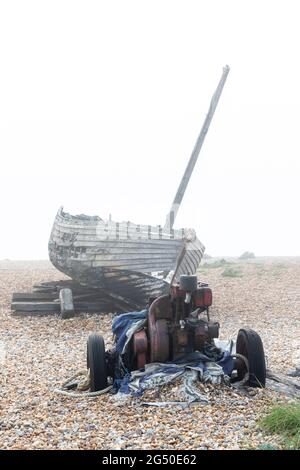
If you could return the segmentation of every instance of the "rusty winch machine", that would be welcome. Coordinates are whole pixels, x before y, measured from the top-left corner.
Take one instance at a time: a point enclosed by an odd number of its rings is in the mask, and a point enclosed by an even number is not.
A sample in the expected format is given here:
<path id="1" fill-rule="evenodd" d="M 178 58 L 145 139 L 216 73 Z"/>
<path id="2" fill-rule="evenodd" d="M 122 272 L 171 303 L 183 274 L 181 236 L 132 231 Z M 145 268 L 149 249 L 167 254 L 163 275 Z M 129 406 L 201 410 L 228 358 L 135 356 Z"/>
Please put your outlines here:
<path id="1" fill-rule="evenodd" d="M 174 362 L 189 353 L 196 352 L 204 352 L 207 347 L 214 346 L 214 339 L 219 337 L 219 323 L 210 319 L 209 309 L 212 304 L 212 292 L 209 286 L 198 281 L 196 275 L 181 275 L 179 282 L 171 283 L 169 294 L 153 299 L 147 311 L 146 320 L 142 327 L 132 335 L 123 358 L 127 370 L 131 371 L 145 368 L 145 364 Z M 254 387 L 264 387 L 266 379 L 266 367 L 263 346 L 260 336 L 254 331 L 250 329 L 240 329 L 238 333 L 234 358 L 235 367 L 232 380 L 241 380 L 246 378 L 245 383 Z M 90 371 L 91 391 L 97 391 L 107 387 L 108 377 L 114 378 L 114 363 L 116 356 L 114 351 L 105 351 L 104 338 L 100 335 L 95 333 L 89 336 L 87 346 L 87 366 Z"/>
<path id="2" fill-rule="evenodd" d="M 212 303 L 212 292 L 207 284 L 198 283 L 196 275 L 189 276 L 181 275 L 179 283 L 173 284 L 170 288 L 170 294 L 159 297 L 152 302 L 149 309 L 147 331 L 144 329 L 134 334 L 132 342 L 132 367 L 143 368 L 147 362 L 166 362 L 177 358 L 185 354 L 190 352 L 203 350 L 205 342 L 210 340 L 219 336 L 219 323 L 210 321 L 209 316 L 209 308 Z"/>

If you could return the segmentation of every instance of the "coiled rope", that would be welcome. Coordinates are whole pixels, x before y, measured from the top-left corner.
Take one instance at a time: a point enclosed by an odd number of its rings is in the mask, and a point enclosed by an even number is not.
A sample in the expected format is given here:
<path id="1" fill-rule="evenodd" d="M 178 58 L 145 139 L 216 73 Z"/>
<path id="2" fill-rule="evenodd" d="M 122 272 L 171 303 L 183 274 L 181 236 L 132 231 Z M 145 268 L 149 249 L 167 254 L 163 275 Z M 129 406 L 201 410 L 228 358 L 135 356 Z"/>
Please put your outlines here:
<path id="1" fill-rule="evenodd" d="M 87 391 L 90 387 L 90 375 L 89 370 L 85 370 L 81 369 L 69 378 L 62 384 L 60 388 L 56 388 L 52 391 L 61 395 L 74 398 L 95 397 L 102 395 L 109 392 L 114 386 L 110 385 L 104 389 L 98 391 L 92 392 Z M 79 392 L 74 392 L 68 391 L 68 387 L 72 384 Z M 80 376 L 83 378 L 77 382 L 73 381 Z"/>

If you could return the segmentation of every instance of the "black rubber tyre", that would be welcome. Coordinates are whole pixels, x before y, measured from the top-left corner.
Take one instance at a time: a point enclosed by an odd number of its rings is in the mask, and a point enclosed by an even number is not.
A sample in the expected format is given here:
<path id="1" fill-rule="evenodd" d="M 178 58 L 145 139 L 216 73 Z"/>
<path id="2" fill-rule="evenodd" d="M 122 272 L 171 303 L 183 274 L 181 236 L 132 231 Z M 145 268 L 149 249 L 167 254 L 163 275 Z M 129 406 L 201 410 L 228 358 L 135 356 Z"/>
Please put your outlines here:
<path id="1" fill-rule="evenodd" d="M 197 276 L 195 275 L 181 275 L 180 278 L 180 289 L 181 289 L 188 292 L 194 292 L 197 288 L 197 282 L 198 284 Z"/>
<path id="2" fill-rule="evenodd" d="M 257 387 L 261 388 L 265 387 L 266 379 L 266 367 L 264 351 L 262 341 L 260 337 L 254 330 L 248 329 L 240 329 L 237 337 L 236 352 L 244 356 L 248 359 L 249 365 L 249 378 L 248 385 L 251 387 Z M 238 379 L 242 380 L 246 372 L 246 368 L 238 369 Z"/>
<path id="3" fill-rule="evenodd" d="M 107 369 L 105 357 L 105 345 L 104 340 L 102 336 L 94 333 L 94 334 L 89 335 L 87 342 L 87 368 L 90 369 L 91 390 L 92 392 L 101 390 L 107 387 Z"/>

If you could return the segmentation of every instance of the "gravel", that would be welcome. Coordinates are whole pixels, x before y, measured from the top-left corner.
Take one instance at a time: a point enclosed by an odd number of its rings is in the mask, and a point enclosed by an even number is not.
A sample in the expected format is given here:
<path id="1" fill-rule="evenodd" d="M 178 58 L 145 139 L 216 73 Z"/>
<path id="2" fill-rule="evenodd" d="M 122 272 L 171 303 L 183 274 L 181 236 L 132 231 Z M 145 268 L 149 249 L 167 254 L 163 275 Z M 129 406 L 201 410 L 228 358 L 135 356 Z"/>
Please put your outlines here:
<path id="1" fill-rule="evenodd" d="M 253 390 L 249 393 L 243 394 L 223 386 L 204 386 L 199 383 L 198 387 L 210 400 L 209 404 L 199 404 L 186 408 L 178 406 L 162 408 L 143 406 L 142 402 L 178 400 L 177 392 L 180 382 L 164 387 L 158 392 L 147 391 L 141 399 L 127 397 L 121 401 L 111 394 L 95 398 L 69 398 L 55 394 L 53 390 L 80 368 L 85 368 L 86 340 L 91 332 L 98 331 L 104 335 L 107 347 L 112 347 L 111 323 L 113 315 L 83 315 L 63 321 L 56 315 L 30 316 L 13 316 L 10 310 L 11 293 L 30 291 L 34 283 L 62 279 L 63 275 L 54 270 L 48 262 L 20 262 L 0 261 L 0 300 L 1 304 L 0 343 L 0 448 L 5 449 L 234 449 L 257 447 L 262 444 L 275 443 L 276 438 L 264 434 L 257 425 L 257 419 L 277 401 L 287 401 L 287 398 L 271 390 Z M 242 277 L 222 277 L 223 268 L 200 269 L 199 278 L 210 283 L 214 296 L 211 317 L 221 322 L 221 339 L 235 338 L 240 327 L 254 328 L 262 337 L 269 366 L 273 371 L 284 372 L 300 365 L 300 259 L 261 260 L 239 263 L 238 267 Z"/>

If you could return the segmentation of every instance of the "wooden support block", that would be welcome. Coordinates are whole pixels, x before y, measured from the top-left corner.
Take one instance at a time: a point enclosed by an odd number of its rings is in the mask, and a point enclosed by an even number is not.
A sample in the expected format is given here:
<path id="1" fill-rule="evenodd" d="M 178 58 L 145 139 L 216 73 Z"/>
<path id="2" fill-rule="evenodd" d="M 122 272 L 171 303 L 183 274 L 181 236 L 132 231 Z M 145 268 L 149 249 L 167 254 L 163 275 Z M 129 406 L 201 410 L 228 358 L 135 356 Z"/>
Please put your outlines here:
<path id="1" fill-rule="evenodd" d="M 60 290 L 59 295 L 61 311 L 61 318 L 66 319 L 74 316 L 75 312 L 74 313 L 74 308 L 72 290 L 68 288 L 64 288 Z"/>

